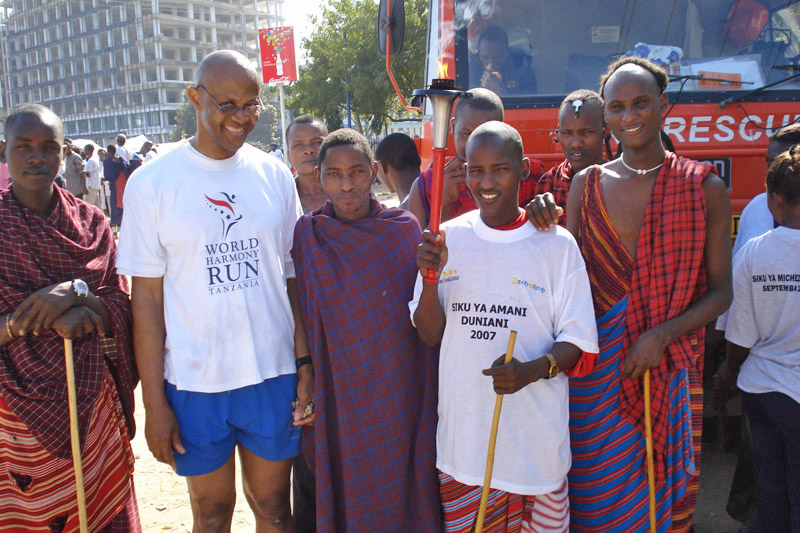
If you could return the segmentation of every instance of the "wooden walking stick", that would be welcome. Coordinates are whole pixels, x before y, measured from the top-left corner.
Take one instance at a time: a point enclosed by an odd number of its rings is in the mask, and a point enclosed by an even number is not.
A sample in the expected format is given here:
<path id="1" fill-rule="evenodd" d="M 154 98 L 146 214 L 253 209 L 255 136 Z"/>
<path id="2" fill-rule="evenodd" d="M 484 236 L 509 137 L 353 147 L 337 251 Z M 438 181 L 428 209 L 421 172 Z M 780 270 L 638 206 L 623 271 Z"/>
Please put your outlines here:
<path id="1" fill-rule="evenodd" d="M 76 482 L 80 529 L 81 533 L 88 533 L 88 524 L 81 455 L 79 429 L 77 407 L 77 396 L 75 382 L 75 377 L 73 359 L 73 348 L 72 339 L 64 338 L 66 376 L 67 380 L 71 446 Z"/>
<path id="2" fill-rule="evenodd" d="M 481 533 L 484 522 L 493 469 L 494 455 L 500 415 L 502 406 L 503 394 L 498 394 L 496 400 L 489 441 L 484 484 L 480 502 L 479 510 L 476 521 L 475 533 Z M 508 344 L 505 356 L 504 364 L 508 364 L 511 360 L 513 356 L 513 352 L 517 331 L 511 330 L 509 336 Z"/>
<path id="3" fill-rule="evenodd" d="M 651 415 L 650 376 L 650 369 L 645 371 L 643 378 L 644 389 L 645 419 L 646 445 L 647 466 L 649 497 L 649 509 L 650 529 L 651 533 L 656 533 L 657 527 L 655 497 L 655 481 Z"/>

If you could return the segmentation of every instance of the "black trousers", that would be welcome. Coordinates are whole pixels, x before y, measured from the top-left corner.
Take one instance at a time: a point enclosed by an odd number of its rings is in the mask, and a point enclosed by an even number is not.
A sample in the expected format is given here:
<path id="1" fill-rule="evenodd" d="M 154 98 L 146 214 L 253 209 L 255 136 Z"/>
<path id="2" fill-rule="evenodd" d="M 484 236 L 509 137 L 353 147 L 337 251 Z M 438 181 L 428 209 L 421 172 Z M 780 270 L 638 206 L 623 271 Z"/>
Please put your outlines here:
<path id="1" fill-rule="evenodd" d="M 294 458 L 293 463 L 292 493 L 293 497 L 293 516 L 295 527 L 297 533 L 316 533 L 316 527 L 315 475 L 310 469 L 301 452 Z"/>
<path id="2" fill-rule="evenodd" d="M 751 427 L 755 473 L 755 494 L 757 509 L 757 518 L 750 530 L 759 533 L 770 533 L 785 532 L 800 533 L 800 404 L 785 394 L 774 392 L 754 394 L 742 392 L 743 405 Z"/>

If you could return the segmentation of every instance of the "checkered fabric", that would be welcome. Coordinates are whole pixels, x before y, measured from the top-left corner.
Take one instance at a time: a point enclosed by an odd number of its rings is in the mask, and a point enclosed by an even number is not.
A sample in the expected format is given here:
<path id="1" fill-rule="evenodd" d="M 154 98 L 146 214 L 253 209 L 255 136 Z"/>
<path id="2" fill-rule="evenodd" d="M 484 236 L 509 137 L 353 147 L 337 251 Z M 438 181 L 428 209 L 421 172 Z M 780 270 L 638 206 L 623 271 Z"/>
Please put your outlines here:
<path id="1" fill-rule="evenodd" d="M 566 159 L 558 165 L 552 168 L 539 178 L 534 192 L 534 196 L 549 192 L 553 195 L 556 205 L 561 207 L 565 211 L 559 218 L 558 224 L 563 227 L 566 227 L 566 209 L 567 199 L 572 180 L 572 170 L 569 161 Z"/>
<path id="2" fill-rule="evenodd" d="M 416 249 L 422 238 L 417 221 L 405 210 L 385 208 L 372 197 L 370 215 L 361 219 L 345 221 L 336 220 L 331 202 L 299 220 L 295 229 L 293 254 L 304 322 L 308 333 L 315 376 L 316 419 L 313 428 L 304 427 L 302 449 L 316 480 L 317 532 L 342 531 L 438 531 L 441 523 L 435 458 L 438 358 L 438 348 L 424 346 L 411 323 L 407 305 L 412 298 L 416 269 Z"/>
<path id="3" fill-rule="evenodd" d="M 627 334 L 623 350 L 626 352 L 642 333 L 682 313 L 706 291 L 706 275 L 704 255 L 706 231 L 705 215 L 706 207 L 702 182 L 714 168 L 709 164 L 683 158 L 667 151 L 663 166 L 659 172 L 641 230 L 637 247 L 637 254 L 631 284 L 631 296 L 626 320 Z M 666 448 L 668 399 L 666 391 L 670 372 L 684 368 L 702 374 L 702 360 L 705 329 L 701 328 L 675 340 L 668 345 L 660 366 L 651 371 L 651 393 L 654 447 L 662 454 Z M 622 385 L 622 407 L 624 415 L 638 426 L 644 427 L 643 381 L 624 378 Z"/>
<path id="4" fill-rule="evenodd" d="M 100 392 L 107 365 L 115 380 L 125 413 L 129 434 L 133 435 L 133 389 L 137 380 L 131 341 L 130 304 L 126 279 L 114 272 L 116 244 L 102 211 L 55 186 L 54 206 L 45 219 L 19 203 L 10 192 L 0 194 L 0 307 L 0 314 L 12 313 L 29 295 L 46 286 L 79 278 L 86 282 L 93 294 L 102 300 L 111 315 L 114 329 L 103 339 L 93 334 L 74 340 L 74 356 L 81 442 L 85 441 L 93 406 Z M 0 348 L 0 392 L 13 412 L 27 424 L 35 438 L 54 456 L 70 459 L 69 422 L 63 339 L 51 330 L 36 336 L 30 334 L 11 342 Z"/>

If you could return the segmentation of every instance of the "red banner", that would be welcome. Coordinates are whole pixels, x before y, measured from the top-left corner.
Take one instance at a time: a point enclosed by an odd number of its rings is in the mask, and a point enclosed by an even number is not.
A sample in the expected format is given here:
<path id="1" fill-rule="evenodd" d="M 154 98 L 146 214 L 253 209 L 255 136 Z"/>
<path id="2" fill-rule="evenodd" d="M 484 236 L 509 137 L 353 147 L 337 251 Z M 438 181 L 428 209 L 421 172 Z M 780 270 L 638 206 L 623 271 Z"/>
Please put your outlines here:
<path id="1" fill-rule="evenodd" d="M 287 85 L 298 80 L 297 73 L 293 32 L 293 27 L 275 27 L 259 29 L 259 40 L 263 82 L 273 85 Z"/>

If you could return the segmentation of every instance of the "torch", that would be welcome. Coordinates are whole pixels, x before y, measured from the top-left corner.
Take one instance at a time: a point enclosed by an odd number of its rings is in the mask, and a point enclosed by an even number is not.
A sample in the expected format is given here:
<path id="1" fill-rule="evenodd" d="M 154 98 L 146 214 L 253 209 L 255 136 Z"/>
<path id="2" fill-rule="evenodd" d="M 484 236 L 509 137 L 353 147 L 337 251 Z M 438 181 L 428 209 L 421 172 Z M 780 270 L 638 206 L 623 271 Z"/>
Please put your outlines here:
<path id="1" fill-rule="evenodd" d="M 433 160 L 432 164 L 433 174 L 431 194 L 430 230 L 438 235 L 441 218 L 441 213 L 445 159 L 450 117 L 453 105 L 457 98 L 465 95 L 466 93 L 456 90 L 454 79 L 435 78 L 429 88 L 416 90 L 412 93 L 416 97 L 427 97 L 431 102 L 433 109 Z M 437 283 L 436 273 L 429 270 L 424 281 L 431 284 Z"/>

